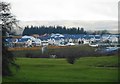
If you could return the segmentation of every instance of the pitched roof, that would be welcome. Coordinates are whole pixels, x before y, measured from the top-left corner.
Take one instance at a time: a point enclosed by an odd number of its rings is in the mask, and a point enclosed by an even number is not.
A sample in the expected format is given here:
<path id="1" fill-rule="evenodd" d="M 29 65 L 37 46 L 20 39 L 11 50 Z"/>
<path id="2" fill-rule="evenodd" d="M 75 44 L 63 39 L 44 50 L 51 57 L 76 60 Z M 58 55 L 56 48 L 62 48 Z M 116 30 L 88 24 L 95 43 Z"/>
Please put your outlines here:
<path id="1" fill-rule="evenodd" d="M 25 42 L 29 40 L 31 38 L 22 38 L 17 40 L 19 41 L 17 42 Z"/>

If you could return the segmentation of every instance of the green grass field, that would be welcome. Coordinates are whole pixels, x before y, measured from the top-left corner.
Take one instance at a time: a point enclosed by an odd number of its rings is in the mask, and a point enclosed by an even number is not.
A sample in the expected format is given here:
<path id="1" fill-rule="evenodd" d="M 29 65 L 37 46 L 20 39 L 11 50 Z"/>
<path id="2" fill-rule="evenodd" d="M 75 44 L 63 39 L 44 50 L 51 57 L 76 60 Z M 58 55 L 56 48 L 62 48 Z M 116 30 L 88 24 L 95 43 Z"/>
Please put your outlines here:
<path id="1" fill-rule="evenodd" d="M 11 77 L 5 77 L 3 78 L 3 82 L 117 82 L 118 80 L 118 67 L 117 69 L 118 63 L 118 57 L 116 56 L 105 56 L 103 57 L 83 57 L 77 60 L 75 64 L 72 65 L 72 64 L 67 63 L 66 59 L 61 59 L 43 58 L 17 58 L 17 60 L 16 62 L 20 65 L 21 69 L 17 72 L 14 74 L 17 74 Z"/>

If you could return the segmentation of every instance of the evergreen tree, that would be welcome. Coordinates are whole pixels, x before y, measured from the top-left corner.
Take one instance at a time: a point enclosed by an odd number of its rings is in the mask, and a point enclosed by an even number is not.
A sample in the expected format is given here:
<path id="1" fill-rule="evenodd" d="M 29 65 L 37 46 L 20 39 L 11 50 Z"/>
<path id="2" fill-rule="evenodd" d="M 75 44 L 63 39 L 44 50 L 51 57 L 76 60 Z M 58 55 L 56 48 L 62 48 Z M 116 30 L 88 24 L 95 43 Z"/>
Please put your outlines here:
<path id="1" fill-rule="evenodd" d="M 18 66 L 15 62 L 15 58 L 13 54 L 11 53 L 13 52 L 8 51 L 8 49 L 5 45 L 5 37 L 7 37 L 7 34 L 11 32 L 11 30 L 15 27 L 13 26 L 17 26 L 17 22 L 16 24 L 17 21 L 15 17 L 11 14 L 10 9 L 10 4 L 5 2 L 0 2 L 0 20 L 1 24 L 0 22 L 0 27 L 2 31 L 2 74 L 3 76 L 7 76 L 12 75 L 11 66 L 16 66 L 14 67 L 18 68 Z"/>

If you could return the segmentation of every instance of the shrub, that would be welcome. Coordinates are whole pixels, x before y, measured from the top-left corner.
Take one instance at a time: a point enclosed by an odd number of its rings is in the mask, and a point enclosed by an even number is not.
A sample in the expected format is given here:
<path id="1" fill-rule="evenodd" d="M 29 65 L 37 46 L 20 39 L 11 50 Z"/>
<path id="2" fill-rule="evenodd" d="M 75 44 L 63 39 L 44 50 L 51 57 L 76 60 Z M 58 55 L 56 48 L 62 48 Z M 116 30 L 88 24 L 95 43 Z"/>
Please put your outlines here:
<path id="1" fill-rule="evenodd" d="M 74 56 L 67 56 L 66 59 L 68 63 L 73 64 L 75 63 L 76 59 L 76 57 Z"/>
<path id="2" fill-rule="evenodd" d="M 33 57 L 33 54 L 31 53 L 26 53 L 26 55 L 25 56 L 29 58 Z"/>

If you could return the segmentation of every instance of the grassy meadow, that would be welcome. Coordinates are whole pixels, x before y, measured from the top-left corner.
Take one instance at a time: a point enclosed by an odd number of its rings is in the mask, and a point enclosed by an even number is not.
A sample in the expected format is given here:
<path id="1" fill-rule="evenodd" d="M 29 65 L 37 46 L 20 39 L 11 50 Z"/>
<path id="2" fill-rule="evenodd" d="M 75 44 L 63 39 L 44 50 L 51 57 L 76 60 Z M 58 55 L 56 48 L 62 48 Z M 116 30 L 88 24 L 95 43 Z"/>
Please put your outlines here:
<path id="1" fill-rule="evenodd" d="M 103 56 L 101 57 L 82 57 L 77 60 L 76 60 L 75 64 L 71 64 L 67 63 L 66 59 L 64 58 L 17 58 L 16 62 L 20 65 L 20 70 L 16 72 L 13 73 L 16 75 L 9 77 L 5 77 L 3 78 L 3 82 L 117 82 L 118 80 L 118 67 L 117 69 L 118 63 L 118 57 L 116 56 Z"/>

